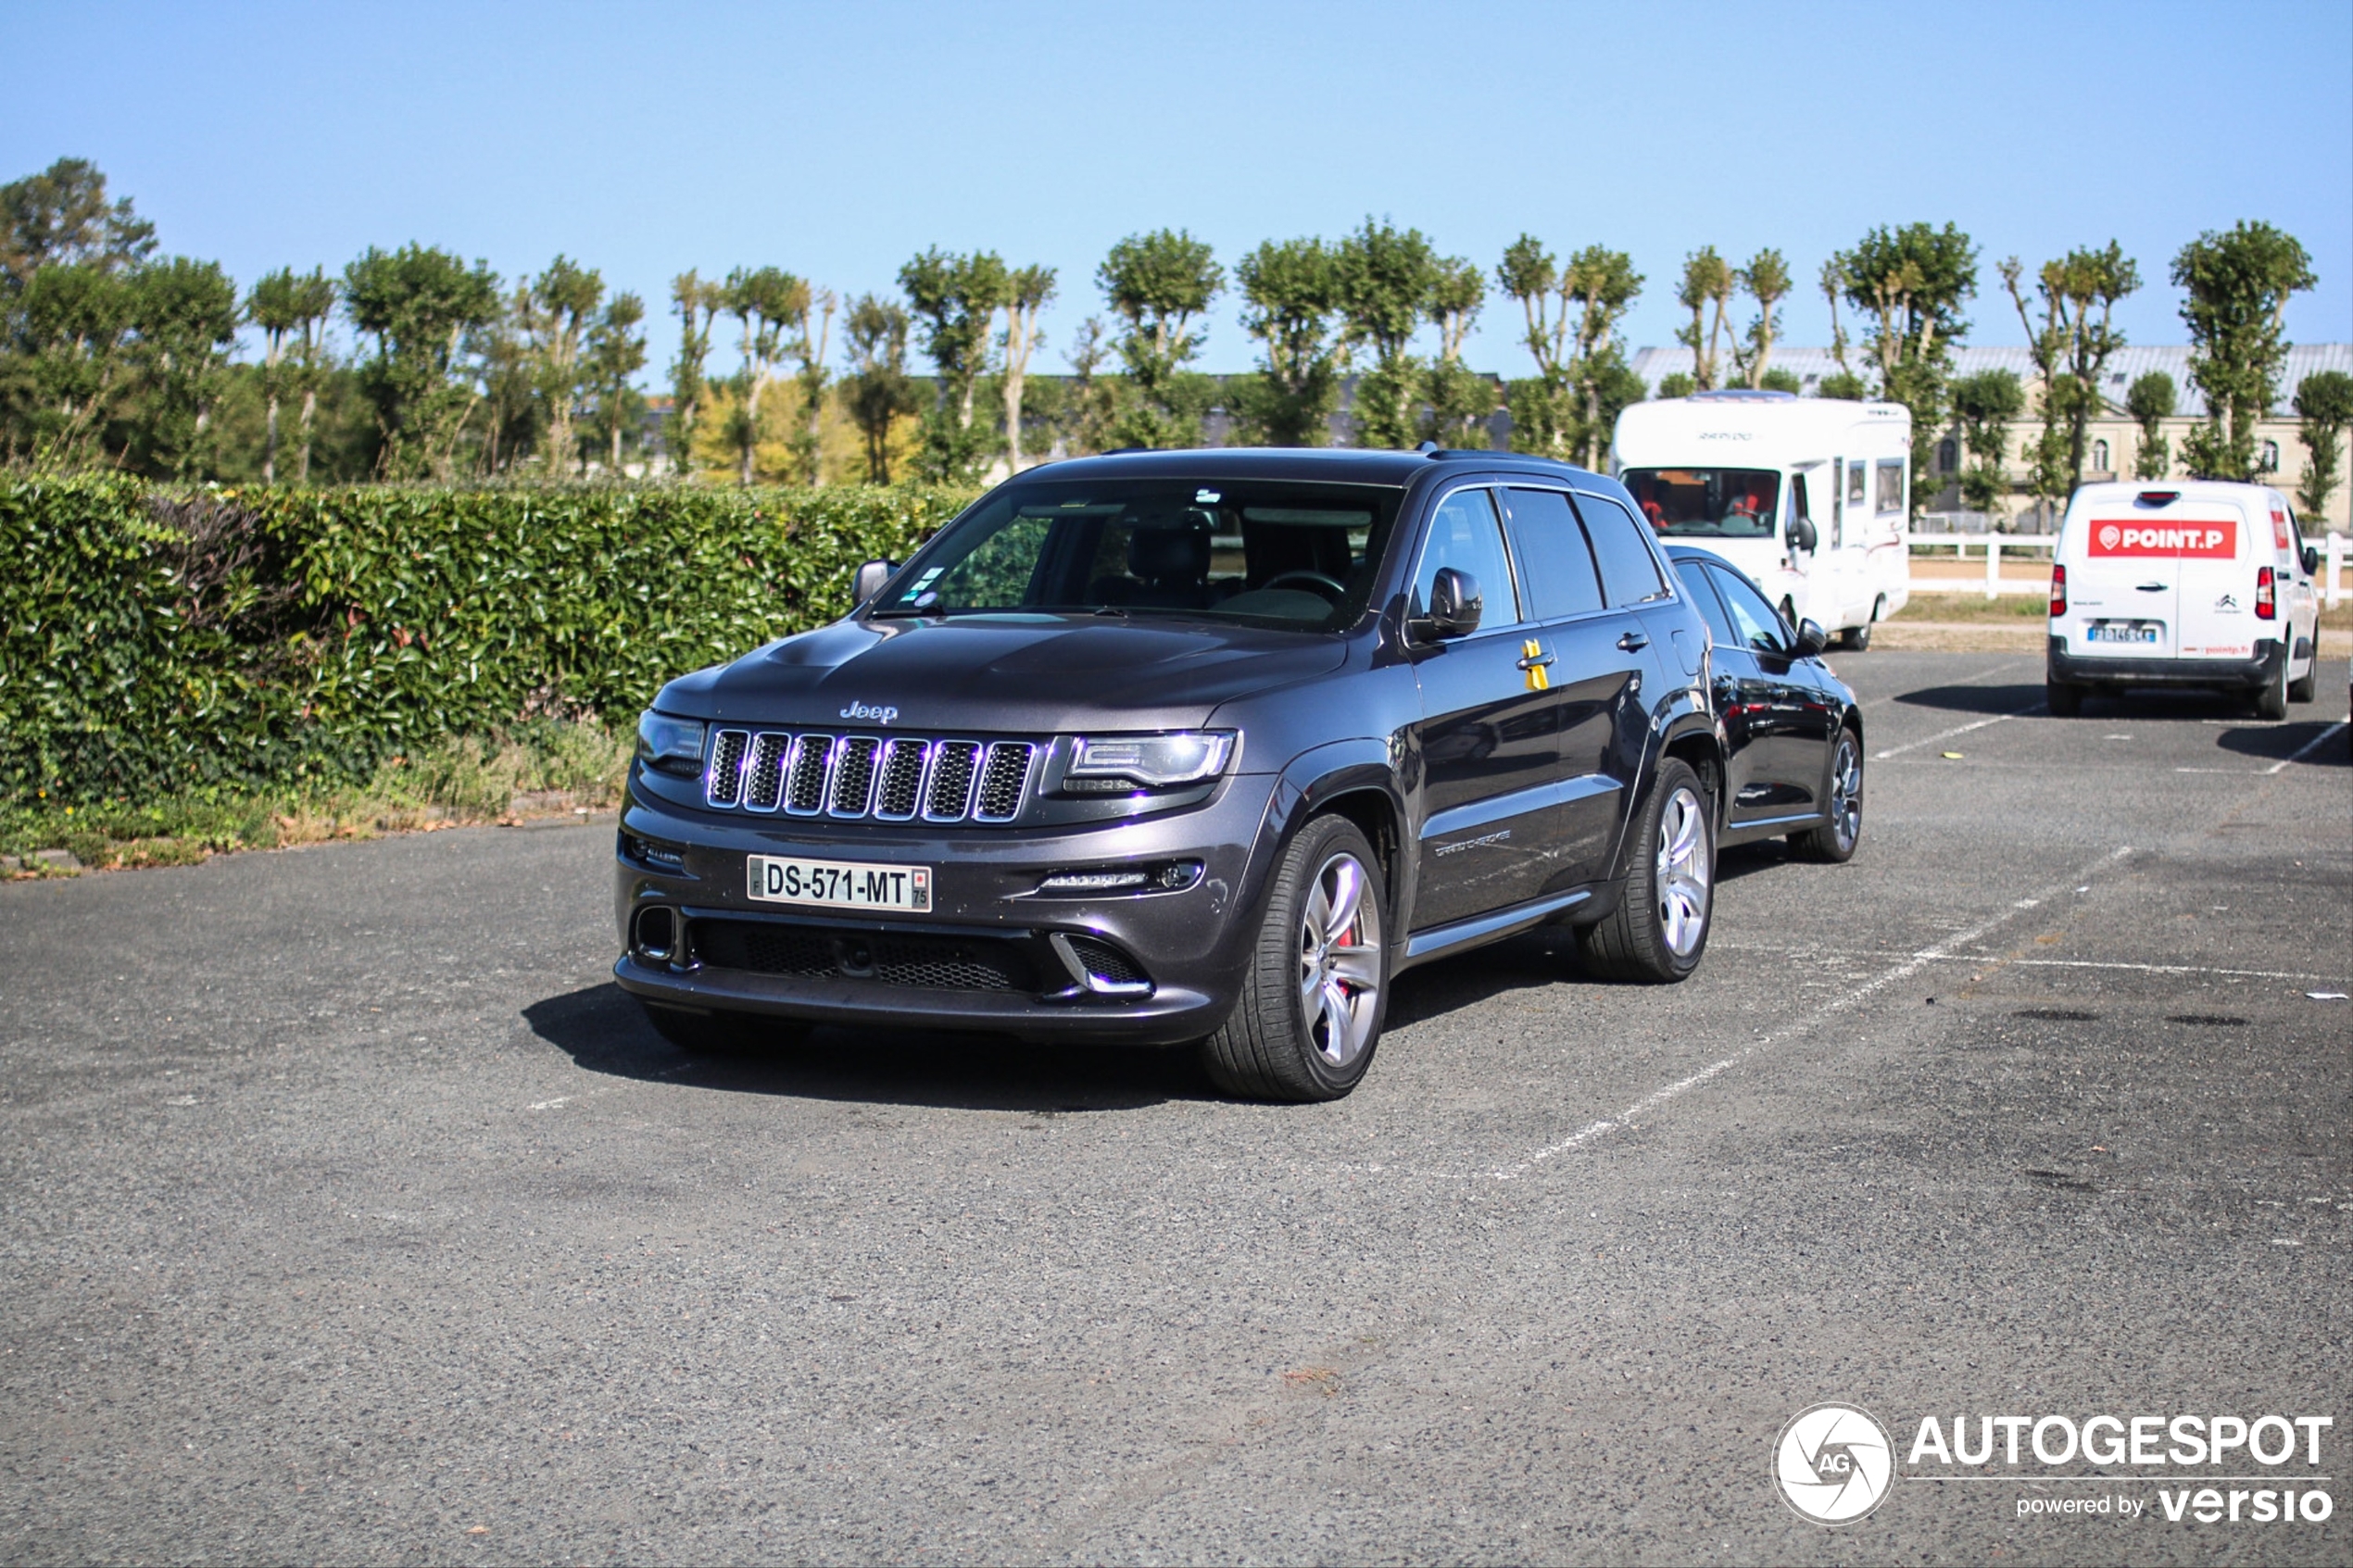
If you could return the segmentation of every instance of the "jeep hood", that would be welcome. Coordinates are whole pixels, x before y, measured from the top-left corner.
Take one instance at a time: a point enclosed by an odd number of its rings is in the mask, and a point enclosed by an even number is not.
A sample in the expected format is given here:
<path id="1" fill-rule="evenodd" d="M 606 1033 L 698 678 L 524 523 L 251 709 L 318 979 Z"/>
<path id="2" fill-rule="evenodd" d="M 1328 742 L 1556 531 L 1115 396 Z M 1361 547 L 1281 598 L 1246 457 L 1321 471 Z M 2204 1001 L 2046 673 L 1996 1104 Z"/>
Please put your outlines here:
<path id="1" fill-rule="evenodd" d="M 1114 620 L 1090 616 L 1004 615 L 925 620 L 846 621 L 766 646 L 731 663 L 681 678 L 665 686 L 655 706 L 666 713 L 727 722 L 937 734 L 1039 734 L 1087 729 L 1167 730 L 1200 726 L 1221 703 L 1327 673 L 1343 662 L 1347 647 L 1340 637 L 1175 621 Z M 875 713 L 896 709 L 886 725 Z"/>

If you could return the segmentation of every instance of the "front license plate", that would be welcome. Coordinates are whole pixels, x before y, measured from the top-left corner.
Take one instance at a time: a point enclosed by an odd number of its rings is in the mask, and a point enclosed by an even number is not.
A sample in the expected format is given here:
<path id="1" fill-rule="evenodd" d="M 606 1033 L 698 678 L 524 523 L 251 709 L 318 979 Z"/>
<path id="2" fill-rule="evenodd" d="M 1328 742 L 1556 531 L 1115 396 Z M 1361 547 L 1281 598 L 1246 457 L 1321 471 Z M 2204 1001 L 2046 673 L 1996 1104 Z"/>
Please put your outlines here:
<path id="1" fill-rule="evenodd" d="M 2094 621 L 2087 629 L 2087 641 L 2135 645 L 2155 645 L 2160 641 L 2160 629 L 2158 623 L 2143 621 Z"/>
<path id="2" fill-rule="evenodd" d="M 748 857 L 748 892 L 753 900 L 796 905 L 925 912 L 931 910 L 931 869 L 927 867 L 828 861 L 754 854 Z"/>

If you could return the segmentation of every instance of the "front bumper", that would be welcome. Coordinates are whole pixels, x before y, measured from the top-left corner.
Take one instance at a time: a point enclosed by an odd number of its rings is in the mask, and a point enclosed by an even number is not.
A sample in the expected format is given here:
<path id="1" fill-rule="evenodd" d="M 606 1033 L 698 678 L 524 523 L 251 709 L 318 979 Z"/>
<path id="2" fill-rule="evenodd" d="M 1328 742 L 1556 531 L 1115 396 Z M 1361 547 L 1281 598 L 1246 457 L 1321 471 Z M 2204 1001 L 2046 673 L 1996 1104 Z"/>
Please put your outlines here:
<path id="1" fill-rule="evenodd" d="M 1214 1033 L 1233 1008 L 1263 903 L 1275 775 L 1233 775 L 1200 806 L 1117 822 L 1043 829 L 832 822 L 683 809 L 634 788 L 623 813 L 616 861 L 616 919 L 623 951 L 613 972 L 621 987 L 650 1002 L 824 1023 L 995 1032 L 1042 1040 L 1176 1044 Z M 751 900 L 745 881 L 749 853 L 933 867 L 932 909 L 927 914 L 806 909 Z M 1200 861 L 1200 879 L 1184 891 L 1041 897 L 1036 888 L 1049 872 L 1173 860 Z M 1109 987 L 1091 983 L 1074 953 L 1101 953 L 1101 943 L 1142 972 Z M 647 909 L 669 910 L 672 957 L 635 940 Z M 643 843 L 681 852 L 682 865 L 659 865 L 632 851 Z M 887 961 L 895 946 L 910 961 Z"/>
<path id="2" fill-rule="evenodd" d="M 2049 680 L 2057 684 L 2093 686 L 2174 686 L 2233 690 L 2261 690 L 2279 678 L 2280 668 L 2287 654 L 2284 642 L 2259 642 L 2255 658 L 2242 659 L 2179 658 L 2156 659 L 2069 654 L 2064 637 L 2048 638 L 2047 667 Z"/>

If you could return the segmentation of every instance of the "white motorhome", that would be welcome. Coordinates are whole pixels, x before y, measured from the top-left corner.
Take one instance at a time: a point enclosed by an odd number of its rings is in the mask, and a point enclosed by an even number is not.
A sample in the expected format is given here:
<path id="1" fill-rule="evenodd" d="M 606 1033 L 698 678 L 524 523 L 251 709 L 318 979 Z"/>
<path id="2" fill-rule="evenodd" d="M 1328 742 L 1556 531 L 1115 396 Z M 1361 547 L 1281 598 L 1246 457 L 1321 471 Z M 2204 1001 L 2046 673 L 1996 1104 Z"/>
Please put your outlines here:
<path id="1" fill-rule="evenodd" d="M 1909 411 L 1898 404 L 1798 397 L 1789 393 L 1731 390 L 1631 404 L 1618 417 L 1612 449 L 1613 472 L 1627 485 L 1661 539 L 1698 546 L 1724 558 L 1759 584 L 1791 621 L 1814 619 L 1851 648 L 1868 647 L 1874 623 L 1905 607 L 1909 594 L 1907 524 L 1911 428 Z"/>

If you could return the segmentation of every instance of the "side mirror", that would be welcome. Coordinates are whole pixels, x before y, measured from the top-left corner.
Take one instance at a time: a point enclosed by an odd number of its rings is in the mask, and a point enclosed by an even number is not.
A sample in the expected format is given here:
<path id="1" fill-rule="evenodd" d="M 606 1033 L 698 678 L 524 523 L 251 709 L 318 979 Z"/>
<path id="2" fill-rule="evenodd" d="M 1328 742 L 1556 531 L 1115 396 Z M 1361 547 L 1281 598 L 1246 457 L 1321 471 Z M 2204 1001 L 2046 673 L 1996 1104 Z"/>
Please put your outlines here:
<path id="1" fill-rule="evenodd" d="M 1795 548 L 1810 554 L 1816 550 L 1818 540 L 1818 533 L 1809 517 L 1800 515 L 1793 519 L 1790 526 L 1790 541 Z"/>
<path id="2" fill-rule="evenodd" d="M 853 580 L 853 608 L 863 606 L 879 594 L 896 569 L 895 564 L 887 559 L 875 559 L 864 562 L 858 568 Z"/>
<path id="3" fill-rule="evenodd" d="M 2317 576 L 2320 567 L 2320 555 L 2317 547 L 2308 544 L 2301 549 L 2300 561 L 2304 575 L 2309 577 Z"/>
<path id="4" fill-rule="evenodd" d="M 1480 621 L 1484 603 L 1475 576 L 1453 568 L 1441 568 L 1435 575 L 1427 613 L 1418 629 L 1432 641 L 1460 638 L 1475 631 Z"/>
<path id="5" fill-rule="evenodd" d="M 1820 655 L 1828 646 L 1828 634 L 1818 622 L 1809 618 L 1801 620 L 1796 632 L 1796 652 L 1799 657 L 1809 658 Z"/>

